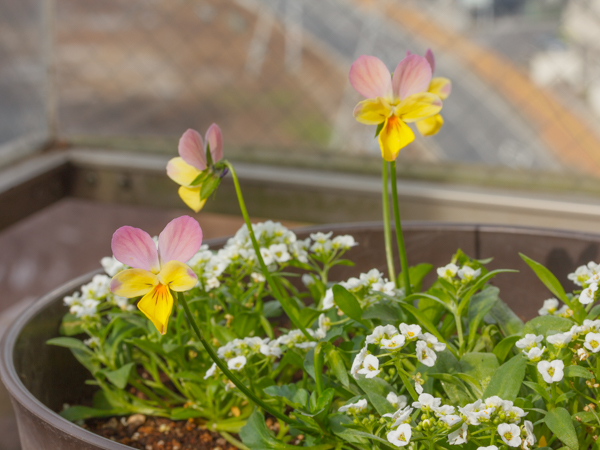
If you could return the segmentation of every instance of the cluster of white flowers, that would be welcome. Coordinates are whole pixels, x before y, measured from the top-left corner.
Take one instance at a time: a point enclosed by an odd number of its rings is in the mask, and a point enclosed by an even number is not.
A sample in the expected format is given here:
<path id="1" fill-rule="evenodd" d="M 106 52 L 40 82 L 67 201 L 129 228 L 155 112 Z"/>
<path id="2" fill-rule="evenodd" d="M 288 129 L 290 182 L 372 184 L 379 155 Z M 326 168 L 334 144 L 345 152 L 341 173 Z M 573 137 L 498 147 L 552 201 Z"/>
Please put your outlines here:
<path id="1" fill-rule="evenodd" d="M 366 336 L 365 345 L 354 359 L 351 370 L 351 374 L 356 379 L 360 373 L 368 378 L 372 378 L 378 375 L 381 371 L 378 357 L 370 353 L 368 347 L 370 343 L 387 352 L 395 352 L 401 350 L 412 341 L 416 341 L 416 355 L 418 360 L 423 364 L 427 366 L 432 367 L 437 359 L 437 352 L 443 351 L 446 347 L 446 343 L 440 343 L 436 337 L 429 333 L 421 333 L 421 328 L 417 325 L 410 325 L 403 323 L 397 329 L 394 325 L 377 326 L 370 335 Z"/>
<path id="2" fill-rule="evenodd" d="M 102 258 L 100 262 L 105 272 L 111 277 L 115 276 L 118 273 L 128 268 L 128 267 L 120 262 L 113 256 L 108 256 Z"/>
<path id="3" fill-rule="evenodd" d="M 310 252 L 317 253 L 326 251 L 331 252 L 345 251 L 357 244 L 352 236 L 340 236 L 330 239 L 332 234 L 315 233 L 303 240 L 298 240 L 296 234 L 277 222 L 269 221 L 251 225 L 259 245 L 261 256 L 270 271 L 275 271 L 279 267 L 293 260 L 307 264 Z M 206 292 L 220 287 L 223 281 L 223 276 L 232 266 L 249 270 L 252 282 L 257 283 L 264 282 L 265 278 L 260 272 L 258 262 L 247 227 L 243 225 L 233 237 L 229 239 L 224 247 L 216 252 L 208 251 L 208 246 L 203 245 L 197 253 L 188 261 L 188 265 L 193 269 L 198 276 L 200 285 Z"/>
<path id="4" fill-rule="evenodd" d="M 469 282 L 477 278 L 481 275 L 481 268 L 473 269 L 472 267 L 465 265 L 460 269 L 455 263 L 450 263 L 445 266 L 437 269 L 437 274 L 439 278 L 441 278 L 451 281 L 457 274 L 464 283 Z"/>
<path id="5" fill-rule="evenodd" d="M 378 269 L 371 269 L 369 272 L 360 274 L 358 278 L 354 277 L 351 278 L 346 281 L 336 283 L 353 293 L 357 293 L 363 289 L 366 289 L 368 293 L 382 293 L 389 296 L 394 296 L 398 294 L 393 281 L 388 281 Z M 334 297 L 332 288 L 328 288 L 322 302 L 322 309 L 325 310 L 329 309 L 335 306 Z M 369 303 L 376 300 L 376 298 L 369 298 L 367 295 L 367 303 Z M 307 279 L 306 284 L 311 282 Z"/>
<path id="6" fill-rule="evenodd" d="M 595 301 L 600 281 L 600 266 L 594 262 L 587 263 L 589 264 L 578 267 L 575 272 L 568 275 L 568 279 L 572 281 L 577 285 L 583 287 L 578 299 L 581 304 L 587 305 Z"/>
<path id="7" fill-rule="evenodd" d="M 545 338 L 546 342 L 551 345 L 558 351 L 566 347 L 570 344 L 575 344 L 580 339 L 583 346 L 577 349 L 576 353 L 579 359 L 583 361 L 587 359 L 591 353 L 596 353 L 600 352 L 600 320 L 584 320 L 582 325 L 573 325 L 571 329 L 567 332 L 550 335 Z M 541 345 L 544 339 L 543 335 L 528 334 L 514 344 L 533 362 L 538 362 L 537 368 L 544 380 L 548 383 L 560 382 L 564 376 L 564 364 L 562 360 L 558 359 L 550 361 L 542 359 L 547 350 L 546 347 Z"/>
<path id="8" fill-rule="evenodd" d="M 92 318 L 96 316 L 98 312 L 98 307 L 104 302 L 108 302 L 124 310 L 129 311 L 133 310 L 134 306 L 130 304 L 127 298 L 117 296 L 111 293 L 110 288 L 111 277 L 99 274 L 94 276 L 91 282 L 86 284 L 81 287 L 80 291 L 76 292 L 69 296 L 64 297 L 63 301 L 65 305 L 69 307 L 69 312 L 79 318 L 86 319 Z"/>
<path id="9" fill-rule="evenodd" d="M 550 315 L 555 315 L 563 317 L 569 317 L 573 314 L 566 304 L 559 308 L 560 302 L 555 298 L 551 298 L 544 301 L 543 307 L 538 311 L 539 316 Z"/>

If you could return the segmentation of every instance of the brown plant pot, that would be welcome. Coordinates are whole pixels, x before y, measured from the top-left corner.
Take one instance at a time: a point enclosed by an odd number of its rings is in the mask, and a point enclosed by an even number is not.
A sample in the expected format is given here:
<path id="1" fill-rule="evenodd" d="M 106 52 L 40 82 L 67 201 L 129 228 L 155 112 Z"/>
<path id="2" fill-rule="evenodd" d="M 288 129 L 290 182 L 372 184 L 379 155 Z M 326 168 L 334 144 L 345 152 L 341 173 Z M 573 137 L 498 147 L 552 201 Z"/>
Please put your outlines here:
<path id="1" fill-rule="evenodd" d="M 90 376 L 84 367 L 79 365 L 67 349 L 44 344 L 47 340 L 57 336 L 60 322 L 65 312 L 61 299 L 90 280 L 95 272 L 76 279 L 41 298 L 17 320 L 6 333 L 0 345 L 0 376 L 11 397 L 17 418 L 22 450 L 53 450 L 124 449 L 131 448 L 96 435 L 62 418 L 56 413 L 64 403 L 77 403 L 79 399 L 92 396 L 92 388 L 83 383 Z M 526 319 L 534 317 L 545 299 L 552 296 L 517 254 L 521 252 L 548 267 L 569 290 L 574 286 L 566 278 L 577 266 L 599 258 L 600 246 L 600 235 L 518 227 L 441 224 L 430 223 L 407 223 L 403 226 L 410 265 L 427 261 L 437 267 L 447 264 L 455 250 L 460 248 L 470 256 L 479 259 L 495 257 L 488 267 L 519 269 L 519 274 L 502 274 L 492 282 L 501 289 L 501 298 L 510 305 L 517 314 Z M 356 262 L 356 267 L 338 267 L 331 275 L 331 280 L 343 280 L 373 268 L 386 272 L 382 226 L 379 222 L 357 224 L 325 225 L 297 230 L 298 237 L 303 238 L 316 231 L 332 231 L 336 234 L 352 234 L 359 244 L 348 253 L 348 258 Z M 210 241 L 211 248 L 217 248 L 225 243 L 224 239 Z M 432 272 L 425 284 L 436 276 Z M 396 260 L 396 271 L 400 265 Z"/>

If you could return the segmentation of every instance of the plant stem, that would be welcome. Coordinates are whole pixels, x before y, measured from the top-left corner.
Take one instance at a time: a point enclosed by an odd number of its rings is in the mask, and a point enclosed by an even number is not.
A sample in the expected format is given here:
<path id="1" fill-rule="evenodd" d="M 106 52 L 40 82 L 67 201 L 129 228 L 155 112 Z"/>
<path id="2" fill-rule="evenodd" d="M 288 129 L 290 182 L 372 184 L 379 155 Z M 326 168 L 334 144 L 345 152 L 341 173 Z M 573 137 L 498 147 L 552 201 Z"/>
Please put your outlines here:
<path id="1" fill-rule="evenodd" d="M 190 323 L 196 335 L 204 347 L 211 358 L 230 381 L 253 402 L 258 406 L 275 417 L 289 424 L 296 424 L 296 422 L 268 405 L 253 392 L 249 388 L 244 385 L 240 379 L 230 371 L 224 361 L 220 359 L 216 352 L 203 336 L 189 307 L 182 292 L 178 292 L 177 294 L 179 302 L 183 307 Z"/>
<path id="2" fill-rule="evenodd" d="M 319 342 L 314 350 L 314 366 L 316 387 L 316 391 L 319 396 L 323 391 L 323 369 L 324 357 L 322 352 L 325 342 Z"/>
<path id="3" fill-rule="evenodd" d="M 403 275 L 406 296 L 411 295 L 412 291 L 410 282 L 408 262 L 405 247 L 402 231 L 401 224 L 398 199 L 395 161 L 389 162 L 390 168 L 390 175 L 392 187 L 392 197 L 397 242 L 401 263 L 401 268 Z"/>
<path id="4" fill-rule="evenodd" d="M 391 241 L 390 219 L 389 200 L 389 189 L 388 172 L 387 161 L 382 160 L 382 193 L 383 215 L 384 239 L 388 271 L 388 276 L 390 281 L 394 281 L 396 288 L 399 288 L 399 284 L 396 278 L 393 257 L 393 253 Z"/>
<path id="5" fill-rule="evenodd" d="M 233 166 L 229 161 L 224 161 L 225 166 L 228 168 L 232 176 L 237 197 L 241 212 L 247 227 L 254 250 L 262 272 L 274 295 L 281 305 L 286 314 L 297 328 L 301 330 L 304 335 L 311 341 L 315 340 L 300 322 L 288 298 L 283 296 L 271 275 L 262 257 L 259 245 L 256 239 L 248 213 L 245 204 L 237 175 Z"/>
<path id="6" fill-rule="evenodd" d="M 220 431 L 221 436 L 228 442 L 237 448 L 241 450 L 250 450 L 250 448 L 246 446 L 241 442 L 228 433 L 224 431 Z"/>
<path id="7" fill-rule="evenodd" d="M 454 314 L 456 326 L 457 328 L 457 334 L 459 342 L 459 347 L 458 351 L 459 355 L 462 355 L 464 344 L 464 340 L 462 324 L 462 319 L 458 312 L 455 312 Z"/>

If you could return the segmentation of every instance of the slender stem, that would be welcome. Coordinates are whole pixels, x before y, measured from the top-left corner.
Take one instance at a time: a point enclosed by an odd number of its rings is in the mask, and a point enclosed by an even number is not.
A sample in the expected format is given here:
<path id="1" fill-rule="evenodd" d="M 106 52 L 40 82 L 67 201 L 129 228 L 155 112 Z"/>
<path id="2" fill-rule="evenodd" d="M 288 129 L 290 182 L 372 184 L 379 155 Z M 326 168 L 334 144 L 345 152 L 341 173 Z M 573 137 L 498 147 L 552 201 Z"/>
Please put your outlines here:
<path id="1" fill-rule="evenodd" d="M 228 442 L 240 450 L 250 450 L 250 448 L 246 446 L 241 442 L 228 433 L 224 431 L 220 431 L 221 436 Z"/>
<path id="2" fill-rule="evenodd" d="M 325 342 L 319 342 L 314 350 L 314 366 L 316 387 L 316 391 L 319 396 L 323 391 L 323 370 L 324 356 L 322 352 Z"/>
<path id="3" fill-rule="evenodd" d="M 454 314 L 456 326 L 457 328 L 457 334 L 459 342 L 459 355 L 462 355 L 464 344 L 464 340 L 462 324 L 462 319 L 458 312 L 455 312 Z"/>
<path id="4" fill-rule="evenodd" d="M 388 276 L 390 281 L 394 281 L 397 289 L 399 282 L 396 278 L 393 257 L 393 253 L 391 241 L 390 219 L 389 198 L 389 189 L 388 172 L 387 161 L 383 160 L 382 169 L 382 193 L 383 215 L 384 237 L 385 246 L 388 271 Z"/>
<path id="5" fill-rule="evenodd" d="M 281 305 L 286 314 L 297 328 L 301 330 L 304 335 L 310 340 L 315 340 L 307 331 L 298 319 L 287 298 L 283 296 L 265 264 L 261 254 L 259 245 L 254 233 L 253 229 L 245 204 L 237 175 L 233 166 L 229 161 L 224 161 L 224 163 L 229 170 L 232 176 L 237 197 L 241 212 L 245 221 L 253 247 L 262 272 L 274 295 Z"/>
<path id="6" fill-rule="evenodd" d="M 392 197 L 395 223 L 396 235 L 401 263 L 401 270 L 402 270 L 405 288 L 405 294 L 410 296 L 412 291 L 410 282 L 408 262 L 405 247 L 401 226 L 398 198 L 395 161 L 390 161 L 390 175 L 392 187 Z"/>
<path id="7" fill-rule="evenodd" d="M 246 386 L 242 382 L 239 378 L 230 371 L 224 361 L 220 359 L 216 352 L 203 336 L 189 307 L 182 292 L 178 292 L 177 296 L 180 303 L 183 307 L 190 323 L 197 337 L 204 347 L 211 358 L 228 379 L 255 404 L 275 417 L 289 424 L 296 424 L 296 422 L 268 405 Z"/>

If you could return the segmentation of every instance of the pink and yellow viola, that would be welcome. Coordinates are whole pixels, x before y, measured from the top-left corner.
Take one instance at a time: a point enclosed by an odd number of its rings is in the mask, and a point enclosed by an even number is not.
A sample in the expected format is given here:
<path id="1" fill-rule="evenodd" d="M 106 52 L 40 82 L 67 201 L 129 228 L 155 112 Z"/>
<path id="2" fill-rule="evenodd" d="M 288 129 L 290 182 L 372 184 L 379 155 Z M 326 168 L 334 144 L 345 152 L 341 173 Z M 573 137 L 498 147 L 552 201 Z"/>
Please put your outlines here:
<path id="1" fill-rule="evenodd" d="M 119 261 L 132 268 L 120 272 L 113 277 L 111 283 L 111 291 L 116 295 L 128 298 L 143 296 L 137 306 L 152 322 L 161 334 L 165 334 L 173 305 L 173 297 L 171 291 L 182 292 L 192 289 L 197 284 L 197 277 L 190 267 L 185 264 L 200 248 L 202 241 L 202 231 L 197 221 L 188 216 L 182 216 L 171 221 L 159 235 L 158 248 L 149 234 L 140 229 L 128 226 L 121 227 L 114 233 L 111 244 L 114 257 Z"/>
<path id="2" fill-rule="evenodd" d="M 436 115 L 442 109 L 442 102 L 439 96 L 428 91 L 432 77 L 432 71 L 430 63 L 423 57 L 418 55 L 410 55 L 404 58 L 397 66 L 392 76 L 383 62 L 377 57 L 362 55 L 352 64 L 349 76 L 350 82 L 356 91 L 368 99 L 358 103 L 354 110 L 354 116 L 358 122 L 370 125 L 382 125 L 378 138 L 383 158 L 387 161 L 395 161 L 400 150 L 414 140 L 415 136 L 407 123 L 416 122 Z"/>
<path id="3" fill-rule="evenodd" d="M 436 134 L 440 130 L 444 123 L 442 115 L 438 113 L 428 118 L 416 122 L 415 124 L 420 133 L 424 136 L 428 136 Z M 429 85 L 428 92 L 438 96 L 443 101 L 450 95 L 452 86 L 450 80 L 444 77 L 433 77 Z M 425 58 L 429 63 L 433 74 L 435 71 L 435 59 L 432 51 L 428 49 L 425 54 Z M 406 55 L 410 55 L 409 51 Z"/>
<path id="4" fill-rule="evenodd" d="M 182 200 L 195 212 L 199 212 L 207 201 L 200 196 L 202 184 L 193 184 L 200 174 L 208 168 L 206 143 L 210 150 L 210 155 L 213 163 L 220 161 L 223 157 L 223 143 L 221 130 L 214 122 L 207 130 L 204 141 L 199 133 L 193 129 L 189 129 L 184 133 L 180 139 L 178 147 L 179 156 L 170 160 L 167 166 L 167 175 L 174 181 L 180 185 L 178 193 Z"/>

